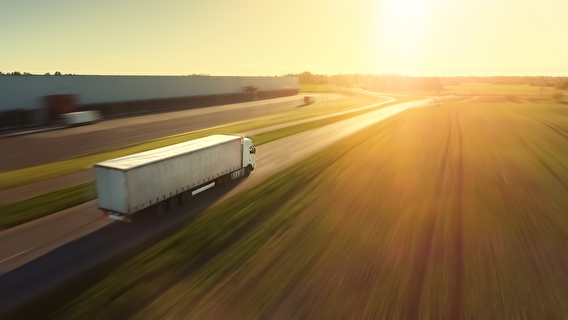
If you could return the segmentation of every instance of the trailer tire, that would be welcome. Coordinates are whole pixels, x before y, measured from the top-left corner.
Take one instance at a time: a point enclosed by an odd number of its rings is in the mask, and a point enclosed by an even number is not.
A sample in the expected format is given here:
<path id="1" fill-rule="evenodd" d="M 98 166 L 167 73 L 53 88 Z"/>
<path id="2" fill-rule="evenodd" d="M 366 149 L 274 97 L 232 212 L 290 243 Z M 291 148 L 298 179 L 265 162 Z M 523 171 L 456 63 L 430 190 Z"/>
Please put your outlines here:
<path id="1" fill-rule="evenodd" d="M 179 195 L 179 202 L 181 206 L 183 206 L 187 204 L 189 202 L 190 198 L 190 193 L 186 191 Z"/>
<path id="2" fill-rule="evenodd" d="M 163 201 L 156 204 L 154 210 L 154 215 L 158 217 L 163 215 L 165 214 L 167 210 L 167 206 L 165 202 Z"/>
<path id="3" fill-rule="evenodd" d="M 250 166 L 249 168 L 248 165 L 245 169 L 244 177 L 249 177 L 251 172 Z"/>
<path id="4" fill-rule="evenodd" d="M 177 195 L 172 197 L 170 197 L 167 201 L 167 206 L 169 211 L 172 211 L 178 208 L 178 204 L 179 204 Z"/>

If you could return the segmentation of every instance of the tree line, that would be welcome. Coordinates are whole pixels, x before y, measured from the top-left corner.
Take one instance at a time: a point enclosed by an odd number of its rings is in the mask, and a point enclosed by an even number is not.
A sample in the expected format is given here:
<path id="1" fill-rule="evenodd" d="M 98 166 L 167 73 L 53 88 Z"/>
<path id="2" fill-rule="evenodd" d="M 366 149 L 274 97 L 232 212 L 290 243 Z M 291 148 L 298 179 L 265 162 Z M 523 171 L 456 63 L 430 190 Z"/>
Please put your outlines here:
<path id="1" fill-rule="evenodd" d="M 458 85 L 461 83 L 480 83 L 503 84 L 524 84 L 532 86 L 547 87 L 553 87 L 559 90 L 564 90 L 568 89 L 568 77 L 530 76 L 456 76 L 454 77 L 430 77 L 439 79 L 442 85 Z M 372 79 L 379 77 L 388 77 L 392 79 L 399 78 L 417 78 L 394 74 L 362 74 L 358 73 L 352 74 L 338 74 L 334 75 L 320 74 L 316 74 L 306 71 L 298 74 L 289 73 L 284 76 L 293 76 L 298 77 L 299 84 L 332 84 L 343 87 L 351 87 L 355 86 L 364 87 L 371 83 Z M 0 71 L 0 76 L 30 76 L 39 75 L 26 72 L 21 73 L 17 71 L 5 73 Z M 45 76 L 55 75 L 56 76 L 69 76 L 77 74 L 64 74 L 57 71 L 52 74 L 48 73 L 42 74 Z M 210 74 L 189 74 L 187 76 L 210 76 Z"/>
<path id="2" fill-rule="evenodd" d="M 0 76 L 36 76 L 41 74 L 33 74 L 26 72 L 20 73 L 22 72 L 17 71 L 4 73 L 1 71 L 0 72 Z M 56 72 L 52 74 L 57 76 L 64 75 L 76 75 L 74 74 L 62 74 L 61 72 L 57 71 Z M 49 72 L 42 75 L 48 76 L 51 75 Z"/>
<path id="3" fill-rule="evenodd" d="M 33 74 L 26 72 L 20 73 L 22 72 L 16 71 L 12 72 L 4 73 L 0 71 L 0 76 L 28 76 L 41 75 L 48 76 L 52 75 L 51 73 L 37 74 Z M 65 74 L 60 73 L 62 72 L 56 71 L 53 75 L 59 76 L 63 75 L 67 76 L 72 75 L 78 75 L 76 74 L 69 74 L 71 73 Z M 210 76 L 209 74 L 201 73 L 198 74 L 196 73 L 192 74 L 188 74 L 187 76 Z"/>
<path id="4" fill-rule="evenodd" d="M 334 75 L 316 74 L 307 71 L 297 74 L 287 74 L 284 76 L 293 76 L 298 77 L 299 84 L 331 84 L 343 87 L 358 87 L 364 89 L 379 91 L 439 91 L 444 89 L 438 77 L 414 77 L 391 74 L 338 74 Z"/>
<path id="5" fill-rule="evenodd" d="M 443 85 L 458 85 L 462 83 L 481 83 L 500 84 L 504 85 L 521 84 L 543 87 L 553 87 L 560 90 L 568 89 L 568 77 L 532 76 L 457 76 L 453 77 L 425 77 L 428 78 L 438 78 Z M 333 84 L 344 87 L 357 86 L 365 86 L 378 77 L 394 79 L 415 78 L 420 77 L 411 77 L 394 74 L 339 74 L 335 75 L 319 74 L 314 74 L 307 71 L 297 74 L 287 74 L 284 76 L 297 76 L 300 84 Z"/>
<path id="6" fill-rule="evenodd" d="M 553 87 L 557 89 L 568 89 L 568 77 L 535 76 L 496 76 L 476 77 L 458 76 L 456 77 L 439 77 L 443 84 L 452 85 L 458 85 L 461 83 L 482 83 L 501 84 L 505 85 L 510 84 L 523 84 L 540 87 Z"/>

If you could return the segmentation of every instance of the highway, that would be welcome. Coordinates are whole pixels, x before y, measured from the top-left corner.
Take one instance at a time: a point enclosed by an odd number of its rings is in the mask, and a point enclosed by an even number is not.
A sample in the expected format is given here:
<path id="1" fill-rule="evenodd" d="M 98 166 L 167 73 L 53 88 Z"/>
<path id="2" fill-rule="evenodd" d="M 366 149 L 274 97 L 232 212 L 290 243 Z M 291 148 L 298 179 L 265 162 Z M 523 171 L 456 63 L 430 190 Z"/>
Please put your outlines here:
<path id="1" fill-rule="evenodd" d="M 90 125 L 12 137 L 0 137 L 0 150 L 10 150 L 9 154 L 4 152 L 0 158 L 0 171 L 9 171 L 43 164 L 81 155 L 103 151 L 162 137 L 192 131 L 294 109 L 296 107 L 303 105 L 303 94 L 290 97 L 286 97 L 211 107 L 130 117 L 111 119 Z M 333 100 L 344 96 L 338 94 L 313 94 L 317 102 Z"/>
<path id="2" fill-rule="evenodd" d="M 0 232 L 0 243 L 10 243 L 10 246 L 0 246 L 0 275 L 12 270 L 64 244 L 87 234 L 110 223 L 111 220 L 101 218 L 100 212 L 96 208 L 95 200 L 88 203 L 72 208 Z M 23 200 L 17 198 L 26 195 L 28 198 L 74 185 L 91 181 L 95 178 L 91 169 L 40 182 L 27 186 L 0 192 L 0 198 L 16 201 Z M 262 132 L 274 130 L 285 125 L 293 125 L 304 122 L 313 121 L 318 119 L 376 107 L 394 101 L 390 99 L 386 101 L 346 111 L 340 111 L 329 115 L 295 121 L 284 124 L 263 128 Z M 262 155 L 270 156 L 279 150 L 270 148 L 271 144 L 281 148 L 278 140 L 270 144 L 259 146 L 259 151 L 268 148 Z M 317 140 L 316 144 L 330 140 L 335 141 L 334 135 L 325 135 L 326 129 L 320 138 L 308 137 L 306 141 Z M 293 156 L 300 157 L 311 150 L 307 145 L 300 150 L 296 150 Z M 320 128 L 302 134 L 301 137 L 319 132 Z M 253 130 L 240 135 L 250 135 L 261 132 L 259 130 Z M 349 120 L 332 124 L 341 127 L 343 123 L 350 124 Z M 257 172 L 269 174 L 271 170 L 264 169 L 255 171 Z M 269 163 L 258 156 L 257 163 Z M 346 134 L 351 132 L 343 129 L 342 133 Z M 280 142 L 286 143 L 287 139 L 281 139 Z M 279 156 L 284 159 L 284 154 Z"/>
<path id="3" fill-rule="evenodd" d="M 351 134 L 409 108 L 427 105 L 431 99 L 393 105 L 355 117 L 268 143 L 258 148 L 257 169 L 249 178 L 240 181 L 231 187 L 214 189 L 197 196 L 191 205 L 179 209 L 165 217 L 159 218 L 146 217 L 142 212 L 137 221 L 127 224 L 102 218 L 96 207 L 95 201 L 90 202 L 0 233 L 0 243 L 11 243 L 10 248 L 2 246 L 0 254 L 0 272 L 5 274 L 0 277 L 0 315 L 10 308 L 18 307 L 37 298 L 46 303 L 61 303 L 46 298 L 57 289 L 72 295 L 74 291 L 69 285 L 75 283 L 87 284 L 96 280 L 95 274 L 88 272 L 95 270 L 99 272 L 126 260 L 172 232 L 209 207 L 250 188 L 277 172 Z M 44 309 L 49 311 L 49 305 L 43 305 Z M 38 308 L 42 308 L 41 304 L 33 304 Z"/>

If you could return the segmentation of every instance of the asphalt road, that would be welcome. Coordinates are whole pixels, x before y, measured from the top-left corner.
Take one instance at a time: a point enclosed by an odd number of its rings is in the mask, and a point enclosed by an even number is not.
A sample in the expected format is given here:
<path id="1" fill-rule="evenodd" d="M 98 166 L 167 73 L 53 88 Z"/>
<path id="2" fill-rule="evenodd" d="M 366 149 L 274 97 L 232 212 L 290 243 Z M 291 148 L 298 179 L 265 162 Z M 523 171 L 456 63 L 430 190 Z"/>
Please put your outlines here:
<path id="1" fill-rule="evenodd" d="M 196 109 L 155 114 L 108 120 L 95 124 L 13 137 L 6 137 L 0 138 L 0 150 L 10 150 L 0 155 L 0 171 L 9 171 L 47 163 L 85 154 L 107 150 L 162 137 L 206 128 L 284 111 L 303 105 L 303 94 L 290 97 L 286 97 Z M 337 94 L 314 94 L 316 101 L 336 99 L 343 96 Z"/>
<path id="2" fill-rule="evenodd" d="M 50 294 L 59 290 L 71 295 L 74 293 L 73 284 L 83 284 L 98 280 L 95 275 L 133 256 L 186 223 L 198 214 L 211 206 L 248 189 L 267 178 L 271 175 L 355 132 L 409 108 L 428 104 L 429 99 L 420 101 L 398 104 L 332 124 L 288 137 L 258 147 L 257 169 L 251 176 L 228 188 L 217 188 L 198 195 L 190 205 L 160 218 L 150 218 L 141 213 L 137 221 L 128 224 L 102 219 L 93 201 L 9 230 L 0 234 L 0 244 L 10 243 L 10 247 L 2 245 L 0 256 L 0 272 L 5 274 L 0 277 L 0 314 L 34 301 L 34 312 L 42 309 L 49 310 L 51 305 L 63 302 L 53 301 Z M 70 217 L 81 217 L 76 219 Z"/>

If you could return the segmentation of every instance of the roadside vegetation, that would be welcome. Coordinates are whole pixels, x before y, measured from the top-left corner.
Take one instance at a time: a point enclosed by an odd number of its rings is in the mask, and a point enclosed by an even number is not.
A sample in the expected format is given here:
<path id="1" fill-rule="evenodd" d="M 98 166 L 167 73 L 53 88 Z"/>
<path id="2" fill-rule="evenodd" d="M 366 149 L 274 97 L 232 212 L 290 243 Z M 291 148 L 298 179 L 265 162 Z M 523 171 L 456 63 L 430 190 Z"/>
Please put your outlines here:
<path id="1" fill-rule="evenodd" d="M 342 89 L 332 84 L 299 84 L 299 89 L 300 93 L 311 93 L 332 92 L 337 92 L 341 90 Z"/>
<path id="2" fill-rule="evenodd" d="M 54 213 L 70 208 L 95 199 L 97 198 L 95 183 L 93 181 L 53 192 L 10 204 L 4 205 L 0 205 L 0 231 Z"/>
<path id="3" fill-rule="evenodd" d="M 568 273 L 564 270 L 568 259 L 568 163 L 568 108 L 560 103 L 464 102 L 412 109 L 359 132 L 266 181 L 240 196 L 208 210 L 193 222 L 110 273 L 101 281 L 55 312 L 54 316 L 64 318 L 88 318 L 95 314 L 103 319 L 136 318 L 246 319 L 257 318 L 286 319 L 295 318 L 326 319 L 334 317 L 379 319 L 406 318 L 561 319 L 568 313 Z"/>
<path id="4" fill-rule="evenodd" d="M 559 92 L 552 87 L 547 87 L 531 86 L 527 84 L 498 84 L 500 85 L 484 83 L 463 83 L 459 85 L 445 85 L 446 92 L 460 95 L 469 96 L 518 96 L 519 99 L 535 98 L 550 99 L 553 94 Z"/>

